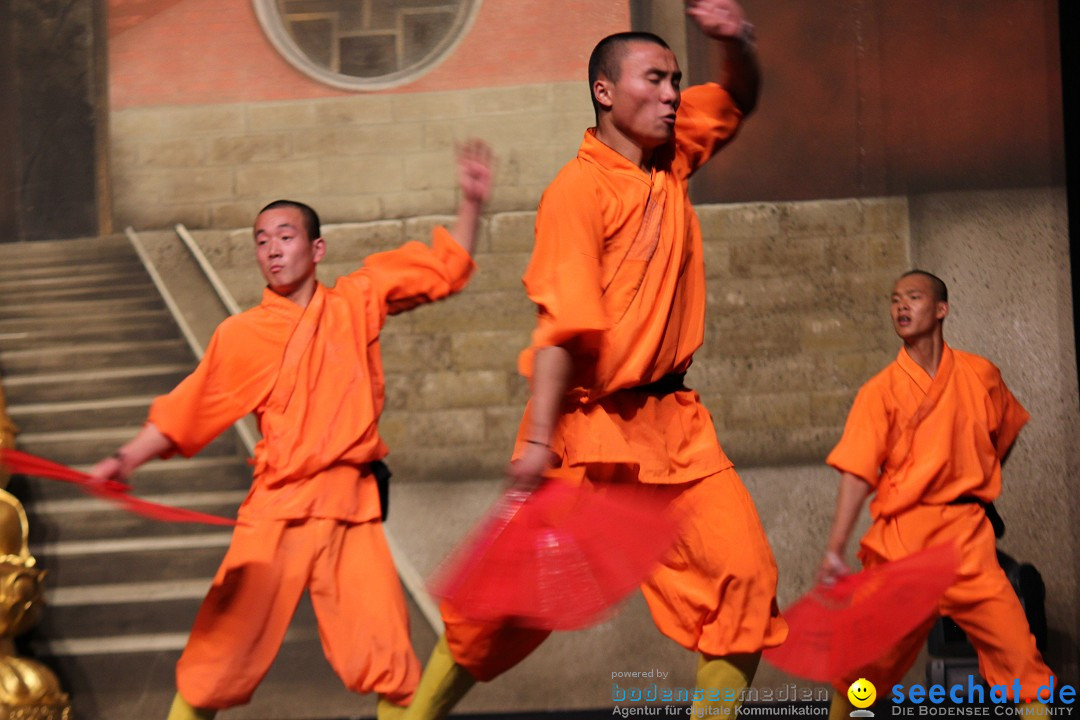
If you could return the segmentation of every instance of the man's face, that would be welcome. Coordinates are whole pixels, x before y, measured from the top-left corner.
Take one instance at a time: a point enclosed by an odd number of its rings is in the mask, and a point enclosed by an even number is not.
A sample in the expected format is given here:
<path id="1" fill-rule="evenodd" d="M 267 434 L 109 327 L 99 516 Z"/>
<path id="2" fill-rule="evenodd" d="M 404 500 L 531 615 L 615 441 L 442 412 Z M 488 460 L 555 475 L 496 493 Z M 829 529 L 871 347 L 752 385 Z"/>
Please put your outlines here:
<path id="1" fill-rule="evenodd" d="M 617 130 L 644 149 L 651 150 L 667 143 L 673 136 L 677 109 L 681 99 L 679 85 L 682 77 L 673 51 L 650 42 L 633 41 L 627 43 L 620 61 L 620 72 L 618 81 L 605 80 L 606 98 L 611 108 L 610 119 Z"/>
<path id="2" fill-rule="evenodd" d="M 891 315 L 895 331 L 899 337 L 907 341 L 931 334 L 948 313 L 948 303 L 935 300 L 932 282 L 929 278 L 916 274 L 900 278 L 895 284 L 891 300 Z"/>
<path id="3" fill-rule="evenodd" d="M 264 278 L 272 290 L 286 297 L 290 297 L 299 289 L 314 280 L 316 263 L 323 258 L 325 247 L 323 238 L 309 239 L 300 209 L 285 207 L 265 211 L 257 217 L 254 229 L 257 262 Z"/>

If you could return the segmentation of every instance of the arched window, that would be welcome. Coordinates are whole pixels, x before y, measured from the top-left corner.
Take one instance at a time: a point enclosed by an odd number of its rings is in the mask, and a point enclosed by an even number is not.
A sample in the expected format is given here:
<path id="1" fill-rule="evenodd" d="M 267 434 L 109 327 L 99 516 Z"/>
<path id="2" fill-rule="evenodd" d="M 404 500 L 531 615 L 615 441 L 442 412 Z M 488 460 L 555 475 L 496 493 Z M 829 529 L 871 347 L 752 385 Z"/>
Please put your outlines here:
<path id="1" fill-rule="evenodd" d="M 259 21 L 272 43 L 293 66 L 321 82 L 343 89 L 376 90 L 399 86 L 418 78 L 444 59 L 466 33 L 478 10 L 482 0 L 252 0 Z"/>

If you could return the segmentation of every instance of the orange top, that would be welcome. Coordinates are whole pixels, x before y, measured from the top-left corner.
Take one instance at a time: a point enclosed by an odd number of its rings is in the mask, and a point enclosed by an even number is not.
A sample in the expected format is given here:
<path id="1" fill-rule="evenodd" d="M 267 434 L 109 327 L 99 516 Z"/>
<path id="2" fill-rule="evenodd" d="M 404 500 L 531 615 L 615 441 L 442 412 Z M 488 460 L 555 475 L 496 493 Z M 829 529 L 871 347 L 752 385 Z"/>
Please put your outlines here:
<path id="1" fill-rule="evenodd" d="M 892 516 L 918 504 L 946 504 L 962 496 L 973 496 L 989 503 L 1001 493 L 1001 461 L 1030 416 L 1002 382 L 999 370 L 983 357 L 951 349 L 946 344 L 936 376 L 932 379 L 902 348 L 895 361 L 865 384 L 857 394 L 841 439 L 825 461 L 840 472 L 849 472 L 868 482 L 877 491 L 870 507 L 873 518 Z"/>
<path id="2" fill-rule="evenodd" d="M 306 309 L 266 289 L 260 306 L 227 319 L 217 328 L 200 366 L 170 393 L 154 400 L 148 420 L 172 440 L 183 455 L 191 456 L 239 419 L 254 411 L 263 437 L 255 448 L 253 485 L 240 510 L 240 517 L 286 519 L 319 517 L 361 522 L 379 516 L 379 504 L 374 479 L 363 465 L 388 453 L 376 427 L 384 402 L 384 382 L 378 336 L 387 316 L 446 296 L 464 287 L 474 266 L 470 257 L 443 228 L 437 228 L 431 248 L 418 241 L 366 258 L 361 269 L 339 279 L 332 290 L 320 284 Z"/>
<path id="3" fill-rule="evenodd" d="M 519 371 L 530 377 L 536 349 L 560 344 L 572 354 L 574 371 L 567 404 L 552 441 L 555 452 L 566 450 L 571 464 L 594 462 L 633 462 L 641 464 L 641 479 L 650 482 L 684 482 L 731 466 L 717 444 L 711 420 L 695 394 L 687 390 L 658 398 L 616 391 L 650 383 L 670 373 L 686 372 L 704 335 L 705 277 L 700 228 L 687 194 L 687 178 L 734 136 L 742 117 L 725 90 L 714 83 L 687 89 L 677 115 L 674 142 L 657 151 L 656 166 L 650 174 L 595 138 L 595 128 L 587 131 L 576 158 L 565 166 L 544 193 L 537 213 L 535 249 L 523 280 L 529 296 L 538 306 L 538 322 L 530 346 L 519 358 Z M 649 428 L 649 416 L 665 425 Z"/>

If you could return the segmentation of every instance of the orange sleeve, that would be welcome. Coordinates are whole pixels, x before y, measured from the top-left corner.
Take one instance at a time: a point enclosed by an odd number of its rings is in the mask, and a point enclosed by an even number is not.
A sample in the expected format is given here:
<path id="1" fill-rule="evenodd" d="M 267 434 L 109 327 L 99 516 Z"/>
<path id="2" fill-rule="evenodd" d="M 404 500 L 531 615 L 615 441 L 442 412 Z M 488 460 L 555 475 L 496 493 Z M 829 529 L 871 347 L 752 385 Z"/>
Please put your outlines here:
<path id="1" fill-rule="evenodd" d="M 682 177 L 688 177 L 704 164 L 735 136 L 743 117 L 725 89 L 716 83 L 708 83 L 688 88 L 683 94 L 676 121 L 676 160 L 672 169 Z"/>
<path id="2" fill-rule="evenodd" d="M 993 437 L 997 458 L 1003 459 L 1018 436 L 1020 431 L 1030 419 L 1030 415 L 1010 391 L 1003 381 L 997 368 L 993 367 L 993 381 L 988 384 L 988 390 L 991 400 L 999 419 L 998 425 L 993 432 Z"/>
<path id="3" fill-rule="evenodd" d="M 475 265 L 469 253 L 457 243 L 445 228 L 439 226 L 433 233 L 433 243 L 430 248 L 422 242 L 412 241 L 396 249 L 367 256 L 360 272 L 366 272 L 370 276 L 381 311 L 381 318 L 409 310 L 419 305 L 437 300 L 459 291 L 467 284 Z"/>
<path id="4" fill-rule="evenodd" d="M 203 358 L 195 370 L 168 394 L 155 399 L 151 406 L 148 420 L 173 442 L 182 455 L 190 458 L 231 425 L 254 410 L 270 389 L 279 356 L 266 357 L 253 333 L 238 334 L 237 316 L 226 321 L 216 330 Z"/>
<path id="5" fill-rule="evenodd" d="M 523 279 L 529 297 L 538 307 L 538 323 L 532 338 L 532 348 L 561 345 L 580 335 L 604 330 L 611 325 L 602 304 L 601 257 L 603 250 L 604 226 L 601 214 L 602 205 L 593 186 L 580 171 L 568 167 L 544 193 L 537 212 L 534 250 Z"/>
<path id="6" fill-rule="evenodd" d="M 881 469 L 888 452 L 889 413 L 880 390 L 868 384 L 860 389 L 849 413 L 841 439 L 827 457 L 826 463 L 841 472 L 848 472 L 864 480 L 874 489 L 878 486 Z"/>

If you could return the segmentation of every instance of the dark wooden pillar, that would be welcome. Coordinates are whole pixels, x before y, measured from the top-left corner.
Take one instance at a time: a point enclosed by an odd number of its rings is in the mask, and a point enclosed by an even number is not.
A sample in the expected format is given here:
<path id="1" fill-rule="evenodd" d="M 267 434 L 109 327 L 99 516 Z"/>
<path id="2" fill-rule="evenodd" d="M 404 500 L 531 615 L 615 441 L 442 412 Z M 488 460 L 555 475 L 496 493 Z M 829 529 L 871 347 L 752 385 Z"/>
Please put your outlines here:
<path id="1" fill-rule="evenodd" d="M 105 87 L 105 0 L 0 0 L 0 211 L 0 241 L 55 239 L 94 235 L 110 231 L 107 186 L 107 97 Z"/>
<path id="2" fill-rule="evenodd" d="M 0 242 L 13 240 L 18 238 L 16 205 L 18 200 L 15 159 L 17 155 L 15 123 L 17 112 L 15 102 L 14 77 L 14 54 L 12 44 L 11 4 L 9 0 L 0 0 Z"/>

